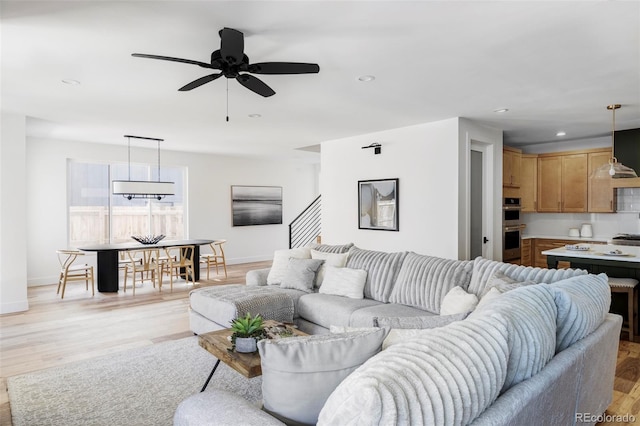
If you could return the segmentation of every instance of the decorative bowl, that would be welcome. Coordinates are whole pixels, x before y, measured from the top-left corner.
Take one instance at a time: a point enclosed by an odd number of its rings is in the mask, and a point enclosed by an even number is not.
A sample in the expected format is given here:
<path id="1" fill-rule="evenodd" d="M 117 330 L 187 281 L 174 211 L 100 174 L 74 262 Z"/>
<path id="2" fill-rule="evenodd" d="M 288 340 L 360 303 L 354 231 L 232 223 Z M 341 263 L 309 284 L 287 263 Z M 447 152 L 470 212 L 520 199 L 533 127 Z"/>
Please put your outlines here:
<path id="1" fill-rule="evenodd" d="M 150 235 L 146 236 L 131 236 L 131 238 L 141 243 L 142 244 L 149 245 L 158 243 L 160 241 L 165 238 L 165 235 L 159 235 L 157 236 Z"/>

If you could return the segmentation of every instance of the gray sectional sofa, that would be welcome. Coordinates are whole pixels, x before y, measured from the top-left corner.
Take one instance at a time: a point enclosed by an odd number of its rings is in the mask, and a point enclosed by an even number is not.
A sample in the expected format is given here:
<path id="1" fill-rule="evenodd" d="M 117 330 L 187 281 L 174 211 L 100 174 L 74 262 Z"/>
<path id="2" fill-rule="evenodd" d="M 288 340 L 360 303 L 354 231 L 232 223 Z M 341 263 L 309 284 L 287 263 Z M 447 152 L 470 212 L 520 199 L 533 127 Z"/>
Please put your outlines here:
<path id="1" fill-rule="evenodd" d="M 532 424 L 594 424 L 611 402 L 619 336 L 622 320 L 620 316 L 609 314 L 610 296 L 606 275 L 590 275 L 580 270 L 552 270 L 520 266 L 479 258 L 472 261 L 451 260 L 409 252 L 388 253 L 345 246 L 320 245 L 313 248 L 315 258 L 319 252 L 335 254 L 348 253 L 343 268 L 367 271 L 361 299 L 325 293 L 315 285 L 304 290 L 292 288 L 281 274 L 282 283 L 269 282 L 270 270 L 251 271 L 247 276 L 247 285 L 220 286 L 213 294 L 201 288 L 191 293 L 191 327 L 197 333 L 227 327 L 230 317 L 259 304 L 282 320 L 290 320 L 312 335 L 326 335 L 334 325 L 344 327 L 335 339 L 351 339 L 350 334 L 378 325 L 390 329 L 386 343 L 393 333 L 397 339 L 382 351 L 349 367 L 328 395 L 320 397 L 317 414 L 297 413 L 288 406 L 284 416 L 273 399 L 274 372 L 263 365 L 264 412 L 248 403 L 240 410 L 237 405 L 232 410 L 247 413 L 237 422 L 251 425 L 254 418 L 263 424 L 284 422 L 290 424 L 457 424 L 491 425 Z M 214 413 L 227 410 L 224 405 L 231 396 L 221 391 L 211 391 L 185 400 L 176 413 L 175 423 L 179 425 L 217 424 Z M 441 314 L 456 286 L 481 303 L 471 313 Z M 304 371 L 289 391 L 303 394 L 308 371 Z M 277 342 L 263 341 L 260 345 L 261 354 L 269 356 Z M 293 357 L 292 364 L 301 359 L 292 343 L 286 353 Z M 243 297 L 220 298 L 223 290 Z M 277 294 L 281 301 L 273 304 L 268 296 Z M 306 258 L 304 250 L 291 255 Z M 308 346 L 320 337 L 311 335 Z M 265 423 L 265 410 L 273 415 Z"/>

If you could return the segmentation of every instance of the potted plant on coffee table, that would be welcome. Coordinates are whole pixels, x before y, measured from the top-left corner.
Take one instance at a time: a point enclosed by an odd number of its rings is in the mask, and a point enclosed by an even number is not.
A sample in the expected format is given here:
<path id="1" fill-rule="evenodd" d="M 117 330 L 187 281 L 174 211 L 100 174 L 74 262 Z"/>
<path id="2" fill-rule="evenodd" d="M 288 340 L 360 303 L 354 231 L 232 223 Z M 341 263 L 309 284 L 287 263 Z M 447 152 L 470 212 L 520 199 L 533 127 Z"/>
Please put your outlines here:
<path id="1" fill-rule="evenodd" d="M 260 315 L 252 316 L 249 312 L 243 317 L 237 318 L 231 321 L 231 329 L 233 332 L 231 336 L 232 348 L 230 349 L 242 353 L 249 353 L 257 351 L 257 340 L 264 338 L 264 320 Z"/>

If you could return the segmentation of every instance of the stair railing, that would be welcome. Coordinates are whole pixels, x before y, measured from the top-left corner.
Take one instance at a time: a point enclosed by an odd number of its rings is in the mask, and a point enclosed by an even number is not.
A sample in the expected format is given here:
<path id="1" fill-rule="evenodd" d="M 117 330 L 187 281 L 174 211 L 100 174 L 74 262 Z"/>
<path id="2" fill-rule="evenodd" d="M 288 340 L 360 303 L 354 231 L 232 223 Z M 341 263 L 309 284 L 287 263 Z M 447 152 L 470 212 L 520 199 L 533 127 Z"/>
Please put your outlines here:
<path id="1" fill-rule="evenodd" d="M 303 247 L 317 241 L 321 232 L 321 195 L 320 195 L 299 214 L 289 225 L 289 248 Z"/>

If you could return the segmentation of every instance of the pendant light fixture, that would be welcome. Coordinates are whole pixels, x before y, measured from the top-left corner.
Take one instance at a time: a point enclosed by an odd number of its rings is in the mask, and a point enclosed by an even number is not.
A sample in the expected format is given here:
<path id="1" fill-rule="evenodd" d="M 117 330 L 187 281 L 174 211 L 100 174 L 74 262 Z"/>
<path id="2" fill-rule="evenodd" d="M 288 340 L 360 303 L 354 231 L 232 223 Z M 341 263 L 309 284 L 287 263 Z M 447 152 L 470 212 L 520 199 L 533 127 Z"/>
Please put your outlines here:
<path id="1" fill-rule="evenodd" d="M 123 135 L 128 141 L 128 180 L 116 180 L 112 181 L 112 193 L 115 195 L 121 195 L 128 200 L 135 199 L 154 199 L 161 200 L 168 195 L 174 195 L 174 182 L 162 182 L 160 179 L 160 143 L 163 139 L 127 135 Z M 155 141 L 157 142 L 157 163 L 158 181 L 131 181 L 131 138 Z"/>
<path id="2" fill-rule="evenodd" d="M 612 121 L 612 155 L 608 163 L 599 167 L 592 173 L 591 177 L 598 179 L 615 178 L 634 178 L 638 177 L 635 171 L 619 162 L 615 156 L 615 110 L 621 108 L 620 104 L 607 105 L 607 109 L 612 111 L 613 118 Z"/>

